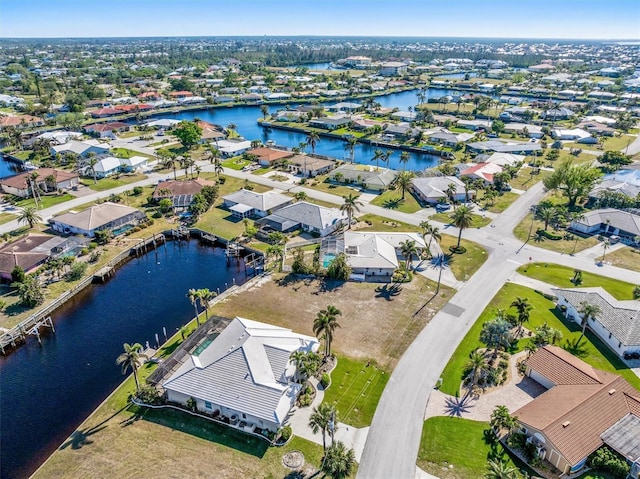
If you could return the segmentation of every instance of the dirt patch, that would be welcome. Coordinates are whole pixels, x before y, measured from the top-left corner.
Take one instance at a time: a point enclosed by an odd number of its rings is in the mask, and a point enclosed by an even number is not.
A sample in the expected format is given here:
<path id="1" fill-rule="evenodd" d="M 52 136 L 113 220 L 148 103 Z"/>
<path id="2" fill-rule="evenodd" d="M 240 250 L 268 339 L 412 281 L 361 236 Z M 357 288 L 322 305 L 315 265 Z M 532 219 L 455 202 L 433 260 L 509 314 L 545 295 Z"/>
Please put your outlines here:
<path id="1" fill-rule="evenodd" d="M 452 290 L 441 286 L 439 296 L 433 297 L 436 284 L 418 276 L 412 282 L 395 287 L 388 284 L 379 284 L 326 281 L 316 279 L 300 278 L 290 275 L 275 275 L 272 281 L 262 282 L 239 295 L 231 297 L 217 304 L 213 309 L 214 314 L 230 317 L 240 316 L 289 328 L 300 333 L 313 335 L 312 325 L 317 313 L 329 305 L 335 305 L 342 313 L 338 320 L 340 327 L 336 330 L 333 345 L 333 351 L 358 359 L 373 359 L 385 369 L 392 369 L 402 354 L 417 335 L 452 294 Z"/>

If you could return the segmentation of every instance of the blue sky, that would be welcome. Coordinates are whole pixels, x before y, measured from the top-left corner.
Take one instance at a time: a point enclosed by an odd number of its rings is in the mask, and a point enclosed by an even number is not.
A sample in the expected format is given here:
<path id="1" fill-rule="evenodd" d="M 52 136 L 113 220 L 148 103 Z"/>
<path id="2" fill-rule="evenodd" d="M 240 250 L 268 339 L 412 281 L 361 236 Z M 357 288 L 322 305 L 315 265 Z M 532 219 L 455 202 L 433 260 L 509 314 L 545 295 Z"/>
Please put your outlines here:
<path id="1" fill-rule="evenodd" d="M 274 35 L 424 36 L 528 38 L 640 39 L 640 0 L 324 0 L 14 0 L 0 0 L 0 37 L 89 37 Z"/>

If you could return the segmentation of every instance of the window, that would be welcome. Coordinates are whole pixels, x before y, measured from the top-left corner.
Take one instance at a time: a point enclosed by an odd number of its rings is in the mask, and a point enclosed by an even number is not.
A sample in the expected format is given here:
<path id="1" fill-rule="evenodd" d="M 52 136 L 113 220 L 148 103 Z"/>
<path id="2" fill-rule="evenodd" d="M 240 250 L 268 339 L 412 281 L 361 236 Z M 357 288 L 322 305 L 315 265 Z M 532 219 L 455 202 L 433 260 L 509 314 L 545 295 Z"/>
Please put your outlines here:
<path id="1" fill-rule="evenodd" d="M 246 414 L 244 413 L 242 413 L 242 418 L 245 419 L 246 419 Z"/>
<path id="2" fill-rule="evenodd" d="M 211 402 L 207 401 L 205 401 L 205 408 L 210 410 L 213 409 L 212 404 Z"/>

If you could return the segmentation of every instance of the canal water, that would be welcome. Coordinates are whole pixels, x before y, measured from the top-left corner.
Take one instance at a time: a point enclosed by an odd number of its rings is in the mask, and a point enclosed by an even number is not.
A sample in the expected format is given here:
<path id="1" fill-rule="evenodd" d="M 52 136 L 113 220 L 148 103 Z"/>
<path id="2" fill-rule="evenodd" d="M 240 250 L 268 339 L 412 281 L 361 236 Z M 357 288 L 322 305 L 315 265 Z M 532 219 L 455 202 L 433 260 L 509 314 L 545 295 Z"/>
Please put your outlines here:
<path id="1" fill-rule="evenodd" d="M 107 284 L 91 286 L 52 314 L 57 333 L 48 335 L 40 347 L 34 339 L 4 358 L 0 356 L 0 478 L 11 479 L 28 477 L 123 380 L 120 367 L 114 363 L 125 342 L 154 345 L 156 332 L 163 343 L 163 326 L 169 336 L 194 316 L 194 309 L 186 295 L 189 288 L 225 289 L 225 284 L 244 283 L 244 265 L 227 265 L 223 249 L 204 246 L 195 241 L 171 242 L 122 266 Z"/>
<path id="2" fill-rule="evenodd" d="M 281 130 L 275 128 L 267 130 L 258 125 L 257 120 L 262 117 L 259 106 L 239 106 L 241 107 L 218 108 L 206 110 L 194 110 L 177 113 L 169 113 L 160 115 L 153 118 L 171 118 L 181 120 L 191 120 L 196 118 L 226 127 L 230 124 L 235 124 L 239 134 L 249 140 L 274 141 L 277 145 L 287 147 L 297 147 L 306 140 L 306 134 Z M 384 107 L 395 108 L 405 111 L 417 104 L 417 91 L 407 91 L 398 93 L 376 97 L 376 101 Z M 345 148 L 345 142 L 337 139 L 322 137 L 315 147 L 315 153 L 341 159 L 347 160 L 349 155 Z M 412 153 L 406 167 L 410 170 L 423 170 L 439 164 L 439 157 L 434 155 Z M 356 163 L 370 164 L 377 147 L 362 144 L 358 144 L 354 150 L 354 159 Z M 429 89 L 426 98 L 437 98 L 449 95 L 459 95 L 460 93 L 453 90 L 441 89 Z M 393 150 L 388 165 L 380 165 L 395 169 L 401 169 L 400 150 Z M 269 112 L 273 113 L 285 107 L 270 105 Z M 312 151 L 307 147 L 306 152 Z"/>

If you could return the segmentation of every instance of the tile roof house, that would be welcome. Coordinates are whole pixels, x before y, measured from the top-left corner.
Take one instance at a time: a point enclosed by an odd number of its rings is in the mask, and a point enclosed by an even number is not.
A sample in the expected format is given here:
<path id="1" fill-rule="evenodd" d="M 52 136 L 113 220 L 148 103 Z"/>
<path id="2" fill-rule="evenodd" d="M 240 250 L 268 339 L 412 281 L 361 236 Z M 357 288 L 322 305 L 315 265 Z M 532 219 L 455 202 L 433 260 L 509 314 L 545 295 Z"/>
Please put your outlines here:
<path id="1" fill-rule="evenodd" d="M 35 181 L 40 189 L 45 192 L 69 189 L 79 184 L 79 177 L 76 173 L 50 168 L 39 168 L 39 169 L 27 171 L 11 177 L 0 180 L 0 186 L 5 193 L 12 194 L 24 198 L 30 197 L 32 193 L 31 184 L 31 177 L 35 171 L 38 175 Z"/>
<path id="2" fill-rule="evenodd" d="M 337 208 L 328 208 L 303 201 L 302 201 L 283 207 L 276 212 L 257 221 L 262 225 L 266 225 L 278 231 L 287 232 L 300 228 L 304 231 L 325 236 L 336 230 L 348 221 L 347 216 Z"/>
<path id="3" fill-rule="evenodd" d="M 92 133 L 97 136 L 101 138 L 105 138 L 116 139 L 116 133 L 121 132 L 130 131 L 131 125 L 121 122 L 111 122 L 109 123 L 103 123 L 87 125 L 83 128 L 85 132 Z"/>
<path id="4" fill-rule="evenodd" d="M 142 211 L 120 204 L 109 202 L 105 202 L 91 207 L 81 211 L 70 211 L 54 217 L 49 220 L 50 224 L 55 231 L 67 234 L 78 234 L 93 237 L 96 231 L 107 229 L 111 231 L 115 235 L 122 233 L 126 230 L 124 228 L 130 225 L 135 225 L 146 219 L 146 215 Z"/>
<path id="5" fill-rule="evenodd" d="M 233 216 L 244 218 L 253 216 L 264 217 L 278 210 L 283 207 L 293 203 L 294 199 L 290 197 L 272 190 L 263 193 L 259 193 L 244 189 L 243 189 L 222 197 L 225 206 L 231 211 Z"/>
<path id="6" fill-rule="evenodd" d="M 498 164 L 494 163 L 479 163 L 465 169 L 460 172 L 460 177 L 466 177 L 470 178 L 474 180 L 478 179 L 483 180 L 487 184 L 493 184 L 494 175 L 503 171 L 503 167 Z"/>
<path id="7" fill-rule="evenodd" d="M 371 166 L 367 166 L 352 164 L 344 164 L 334 170 L 330 175 L 333 180 L 342 182 L 360 185 L 369 190 L 383 191 L 389 188 L 395 180 L 398 174 L 396 171 L 384 168 L 375 168 Z M 335 177 L 339 175 L 337 180 Z"/>
<path id="8" fill-rule="evenodd" d="M 580 304 L 584 301 L 590 304 L 597 305 L 601 311 L 596 317 L 589 320 L 588 327 L 618 355 L 622 357 L 626 354 L 640 351 L 640 301 L 636 300 L 621 301 L 614 298 L 605 290 L 600 287 L 592 287 L 588 288 L 562 289 L 553 289 L 554 294 L 558 297 L 558 306 L 566 308 L 565 316 L 581 325 L 582 316 L 579 312 Z"/>
<path id="9" fill-rule="evenodd" d="M 27 273 L 33 271 L 50 257 L 52 249 L 63 243 L 66 240 L 57 236 L 38 234 L 29 234 L 17 240 L 0 246 L 0 278 L 6 280 L 12 280 L 11 274 L 15 267 L 19 266 Z"/>
<path id="10" fill-rule="evenodd" d="M 455 185 L 455 191 L 453 194 L 453 201 L 462 202 L 466 201 L 465 190 L 465 184 L 459 178 L 452 176 L 438 176 L 434 177 L 418 177 L 411 180 L 411 191 L 421 200 L 426 203 L 435 204 L 443 202 L 449 202 L 449 198 L 446 192 L 450 185 Z M 473 198 L 475 194 L 475 190 L 468 190 L 469 199 Z"/>
<path id="11" fill-rule="evenodd" d="M 256 156 L 258 163 L 262 166 L 271 166 L 285 158 L 291 157 L 293 154 L 289 151 L 265 147 L 259 147 L 247 151 L 247 153 Z"/>
<path id="12" fill-rule="evenodd" d="M 605 444 L 620 448 L 621 452 L 636 456 L 631 459 L 638 460 L 636 443 L 624 439 L 640 437 L 640 393 L 622 377 L 592 367 L 561 348 L 554 346 L 546 346 L 533 353 L 525 362 L 527 375 L 549 390 L 513 413 L 529 441 L 535 445 L 539 457 L 558 469 L 562 473 L 573 473 L 583 468 L 589 455 Z"/>
<path id="13" fill-rule="evenodd" d="M 153 194 L 153 200 L 158 201 L 164 198 L 168 198 L 172 200 L 174 210 L 187 208 L 193 200 L 193 197 L 201 191 L 204 186 L 215 186 L 217 182 L 197 178 L 196 179 L 176 180 L 169 180 L 161 181 L 157 184 Z"/>
<path id="14" fill-rule="evenodd" d="M 408 241 L 415 241 L 417 248 L 425 248 L 425 244 L 421 235 L 417 233 L 390 233 L 345 231 L 343 239 L 345 255 L 354 275 L 359 275 L 366 281 L 390 281 L 394 272 L 399 266 L 398 258 L 401 243 Z"/>
<path id="15" fill-rule="evenodd" d="M 328 172 L 336 167 L 336 162 L 331 160 L 314 157 L 306 155 L 296 155 L 288 160 L 289 165 L 288 166 L 289 170 L 294 174 L 300 174 L 307 177 L 314 177 Z"/>
<path id="16" fill-rule="evenodd" d="M 229 418 L 229 423 L 234 426 L 244 423 L 243 428 L 277 431 L 285 422 L 303 385 L 293 382 L 297 367 L 290 361 L 291 353 L 298 351 L 317 351 L 319 345 L 316 338 L 299 334 L 287 329 L 243 318 L 237 317 L 200 354 L 191 354 L 185 361 L 162 385 L 167 394 L 168 400 L 184 404 L 191 398 L 196 399 L 196 406 L 199 411 L 213 414 L 217 411 L 219 415 Z"/>
<path id="17" fill-rule="evenodd" d="M 619 236 L 622 241 L 628 243 L 634 243 L 636 237 L 640 236 L 640 216 L 633 213 L 612 208 L 607 208 L 592 211 L 585 213 L 582 217 L 571 222 L 570 228 L 581 233 L 588 234 L 596 234 L 601 233 L 610 235 Z"/>

